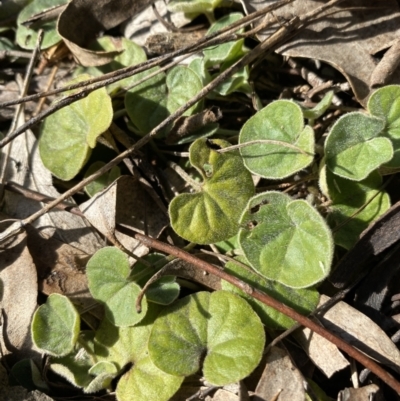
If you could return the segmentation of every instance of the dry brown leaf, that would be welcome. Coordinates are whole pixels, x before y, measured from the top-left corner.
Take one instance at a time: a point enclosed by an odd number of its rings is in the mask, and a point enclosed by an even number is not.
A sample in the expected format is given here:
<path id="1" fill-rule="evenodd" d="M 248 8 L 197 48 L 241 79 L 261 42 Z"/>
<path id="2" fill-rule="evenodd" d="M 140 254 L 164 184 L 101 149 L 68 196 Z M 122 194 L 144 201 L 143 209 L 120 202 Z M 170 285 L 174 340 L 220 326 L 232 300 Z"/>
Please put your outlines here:
<path id="1" fill-rule="evenodd" d="M 9 144 L 0 150 L 0 176 L 5 182 L 12 181 L 29 189 L 51 197 L 58 197 L 59 193 L 53 186 L 51 173 L 44 166 L 39 155 L 38 142 L 32 131 L 28 130 L 21 135 L 17 137 Z M 103 240 L 99 237 L 83 218 L 64 211 L 51 211 L 37 220 L 32 224 L 49 237 L 54 236 L 61 241 L 90 254 L 104 246 Z M 20 219 L 26 218 L 43 207 L 43 204 L 26 198 L 21 195 L 6 191 L 4 201 L 4 212 L 13 218 Z M 18 125 L 24 124 L 24 117 L 21 112 Z"/>
<path id="2" fill-rule="evenodd" d="M 7 361 L 11 365 L 24 358 L 33 358 L 40 361 L 40 354 L 31 341 L 30 328 L 32 317 L 37 305 L 38 288 L 36 268 L 27 246 L 26 233 L 22 233 L 16 237 L 9 243 L 0 249 L 0 273 L 1 297 L 0 307 L 3 311 L 1 328 L 5 348 L 4 353 L 7 357 Z"/>
<path id="3" fill-rule="evenodd" d="M 364 106 L 371 91 L 371 76 L 377 64 L 372 55 L 391 46 L 394 41 L 400 37 L 400 11 L 396 0 L 382 0 L 378 2 L 371 0 L 353 0 L 343 2 L 327 11 L 315 22 L 308 26 L 285 44 L 277 49 L 277 52 L 287 56 L 311 58 L 325 61 L 341 72 L 349 82 L 359 102 Z M 322 2 L 313 0 L 296 1 L 277 10 L 268 17 L 271 22 L 284 21 L 303 14 L 320 6 Z M 248 13 L 265 6 L 265 2 L 260 2 L 252 0 L 241 0 Z M 265 39 L 267 35 L 271 33 L 271 29 L 258 35 L 260 40 Z M 392 80 L 390 83 L 397 83 Z"/>
<path id="4" fill-rule="evenodd" d="M 303 328 L 295 332 L 294 335 L 296 339 L 315 365 L 317 367 L 329 378 L 337 372 L 349 366 L 349 362 L 347 360 L 334 344 L 333 344 L 321 336 L 307 328 Z"/>
<path id="5" fill-rule="evenodd" d="M 148 253 L 148 248 L 135 239 L 127 235 L 121 233 L 115 230 L 116 224 L 121 224 L 141 233 L 145 233 L 153 237 L 157 238 L 169 223 L 167 218 L 158 207 L 151 197 L 147 193 L 136 178 L 129 176 L 121 176 L 115 181 L 109 187 L 97 194 L 91 199 L 80 205 L 80 208 L 92 225 L 107 237 L 115 237 L 127 249 L 133 252 L 136 256 L 141 257 Z"/>
<path id="6" fill-rule="evenodd" d="M 111 62 L 115 56 L 121 52 L 120 50 L 109 52 L 88 50 L 89 43 L 97 37 L 99 33 L 111 29 L 151 4 L 155 0 L 71 0 L 61 14 L 58 21 L 58 31 L 78 62 L 85 66 L 99 66 Z"/>
<path id="7" fill-rule="evenodd" d="M 278 399 L 281 401 L 304 401 L 305 397 L 304 383 L 304 379 L 299 370 L 295 367 L 286 351 L 277 347 L 272 347 L 267 354 L 266 365 L 256 388 L 253 398 L 254 401 L 274 401 Z"/>
<path id="8" fill-rule="evenodd" d="M 378 392 L 379 388 L 376 384 L 372 384 L 367 386 L 359 388 L 347 388 L 339 393 L 339 395 L 338 399 L 341 401 L 370 401 L 374 394 Z"/>
<path id="9" fill-rule="evenodd" d="M 319 319 L 326 328 L 371 357 L 384 364 L 391 367 L 395 371 L 400 372 L 400 352 L 396 346 L 382 329 L 369 318 L 365 315 L 349 305 L 341 301 L 336 304 L 326 312 Z M 324 303 L 330 298 L 321 294 L 320 304 Z"/>
<path id="10" fill-rule="evenodd" d="M 93 315 L 100 319 L 103 317 L 102 308 L 93 308 L 96 304 L 91 295 L 88 289 L 87 278 L 85 274 L 85 267 L 88 259 L 91 256 L 68 244 L 65 244 L 53 237 L 47 238 L 34 228 L 27 227 L 28 239 L 28 247 L 37 267 L 37 271 L 39 284 L 39 290 L 44 294 L 49 295 L 53 293 L 58 293 L 68 296 L 72 301 L 79 311 L 90 310 L 90 315 L 85 314 L 84 318 L 87 322 Z M 93 320 L 92 325 L 96 325 Z"/>

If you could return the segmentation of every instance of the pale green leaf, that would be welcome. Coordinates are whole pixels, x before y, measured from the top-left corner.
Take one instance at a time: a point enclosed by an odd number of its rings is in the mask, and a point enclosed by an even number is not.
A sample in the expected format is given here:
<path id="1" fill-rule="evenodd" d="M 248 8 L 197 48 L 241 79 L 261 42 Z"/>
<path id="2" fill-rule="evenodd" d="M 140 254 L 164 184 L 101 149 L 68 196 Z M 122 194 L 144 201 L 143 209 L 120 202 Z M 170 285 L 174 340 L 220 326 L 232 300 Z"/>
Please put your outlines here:
<path id="1" fill-rule="evenodd" d="M 381 135 L 382 135 L 390 139 L 393 145 L 394 153 L 392 160 L 385 164 L 385 167 L 394 168 L 400 167 L 400 85 L 389 85 L 375 91 L 369 99 L 367 108 L 371 114 L 384 120 L 385 122 L 385 127 Z"/>
<path id="2" fill-rule="evenodd" d="M 384 120 L 358 112 L 355 112 L 346 114 L 337 120 L 333 126 L 325 142 L 325 155 L 327 167 L 335 174 L 344 178 L 356 181 L 360 181 L 367 177 L 371 172 L 392 159 L 393 155 L 393 148 L 390 140 L 380 136 L 384 127 Z"/>
<path id="3" fill-rule="evenodd" d="M 268 279 L 277 281 L 286 286 L 294 288 L 304 288 L 312 286 L 326 278 L 330 270 L 333 251 L 332 235 L 321 215 L 310 205 L 305 200 L 293 200 L 288 196 L 279 192 L 272 191 L 255 195 L 249 202 L 241 218 L 241 229 L 239 233 L 240 244 L 246 258 L 254 269 Z"/>
<path id="4" fill-rule="evenodd" d="M 91 93 L 86 97 L 68 106 L 62 108 L 45 119 L 41 127 L 41 135 L 39 143 L 40 155 L 44 165 L 57 177 L 63 180 L 70 180 L 79 172 L 90 156 L 91 149 L 95 147 L 97 137 L 107 130 L 111 123 L 113 114 L 111 100 L 104 87 Z M 70 84 L 79 82 L 91 78 L 87 75 L 82 75 L 75 80 L 70 82 Z"/>
<path id="5" fill-rule="evenodd" d="M 258 112 L 243 125 L 239 138 L 239 143 L 246 146 L 241 147 L 240 151 L 246 167 L 252 172 L 266 178 L 273 179 L 281 179 L 289 176 L 305 168 L 313 161 L 314 151 L 314 134 L 312 128 L 308 126 L 304 127 L 303 115 L 299 106 L 291 101 L 279 100 L 270 104 Z M 258 142 L 251 145 L 252 141 Z"/>
<path id="6" fill-rule="evenodd" d="M 190 146 L 190 162 L 201 174 L 204 180 L 198 193 L 190 194 L 181 194 L 174 198 L 170 204 L 169 209 L 172 227 L 177 234 L 189 241 L 201 244 L 208 244 L 228 239 L 236 233 L 239 227 L 238 223 L 240 215 L 247 201 L 254 194 L 254 185 L 250 174 L 243 165 L 242 159 L 237 151 L 219 153 L 212 147 L 223 148 L 229 146 L 228 142 L 221 140 L 208 141 L 204 139 L 198 139 Z"/>
<path id="7" fill-rule="evenodd" d="M 222 63 L 226 63 L 232 60 L 237 59 L 244 54 L 243 46 L 244 44 L 244 38 L 239 40 L 225 43 L 207 48 L 203 52 L 206 66 L 210 66 L 216 64 Z M 207 35 L 211 35 L 218 31 L 243 18 L 243 14 L 237 12 L 226 15 L 214 23 L 207 32 Z M 239 32 L 243 32 L 243 29 L 237 31 Z"/>
<path id="8" fill-rule="evenodd" d="M 184 298 L 176 302 L 161 313 L 154 324 L 149 339 L 149 355 L 156 366 L 165 372 L 174 375 L 188 376 L 195 373 L 200 369 L 203 361 L 203 375 L 208 382 L 217 385 L 223 385 L 237 381 L 249 375 L 258 364 L 261 358 L 265 340 L 264 330 L 259 318 L 245 300 L 233 294 L 223 291 L 218 291 L 211 294 L 206 292 L 199 292 Z"/>
<path id="9" fill-rule="evenodd" d="M 376 220 L 390 208 L 390 200 L 389 196 L 386 192 L 379 189 L 382 184 L 382 179 L 378 172 L 372 172 L 368 177 L 363 180 L 358 182 L 350 181 L 335 175 L 327 168 L 321 169 L 320 181 L 324 181 L 324 185 L 327 189 L 329 198 L 333 202 L 329 207 L 329 212 L 327 220 L 333 231 L 333 236 L 335 243 L 347 249 L 352 248 L 359 238 L 360 234 L 367 228 L 369 224 Z"/>
<path id="10" fill-rule="evenodd" d="M 57 356 L 62 356 L 66 355 L 72 351 L 78 338 L 80 327 L 80 319 L 79 314 L 69 299 L 62 295 L 54 293 L 49 296 L 45 304 L 41 305 L 36 311 L 33 317 L 31 329 L 32 339 L 35 345 L 40 349 L 50 355 Z"/>
<path id="11" fill-rule="evenodd" d="M 245 268 L 234 262 L 230 261 L 226 263 L 224 270 L 228 273 L 244 281 L 254 287 L 286 305 L 291 307 L 303 315 L 308 315 L 315 310 L 318 304 L 319 296 L 318 291 L 314 288 L 296 289 L 284 286 L 283 284 L 266 279 L 258 274 L 250 267 Z M 230 291 L 239 295 L 246 299 L 261 319 L 264 325 L 272 329 L 288 329 L 296 323 L 294 320 L 248 295 L 237 287 L 223 280 L 221 282 L 222 289 Z M 236 257 L 239 262 L 246 264 L 245 257 Z"/>
<path id="12" fill-rule="evenodd" d="M 16 39 L 19 46 L 25 49 L 31 50 L 35 49 L 39 29 L 43 29 L 44 33 L 43 40 L 41 44 L 41 49 L 45 49 L 61 41 L 61 38 L 57 31 L 56 26 L 57 22 L 55 18 L 52 20 L 39 24 L 35 24 L 29 27 L 23 25 L 23 22 L 39 13 L 56 6 L 66 4 L 69 0 L 33 0 L 21 10 L 18 16 L 17 23 Z"/>
<path id="13" fill-rule="evenodd" d="M 125 101 L 125 106 L 130 119 L 143 135 L 148 133 L 172 113 L 185 104 L 202 89 L 202 83 L 198 75 L 187 67 L 182 66 L 178 66 L 169 71 L 167 75 L 162 72 L 126 92 Z M 183 115 L 191 115 L 196 109 L 196 104 L 186 111 Z M 156 69 L 152 69 L 147 72 L 137 75 L 141 78 L 150 73 L 156 71 Z"/>
<path id="14" fill-rule="evenodd" d="M 116 248 L 110 247 L 105 247 L 96 252 L 89 261 L 86 268 L 89 289 L 94 299 L 98 300 L 105 304 L 106 317 L 116 326 L 129 326 L 139 323 L 144 317 L 147 310 L 147 302 L 144 296 L 142 303 L 142 313 L 137 313 L 135 305 L 137 297 L 141 289 L 135 282 L 128 280 L 130 273 L 130 268 L 127 255 Z"/>
<path id="15" fill-rule="evenodd" d="M 122 376 L 118 383 L 116 391 L 117 401 L 168 401 L 176 392 L 180 387 L 184 378 L 183 376 L 170 375 L 157 368 L 151 360 L 149 356 L 146 356 L 137 363 L 126 374 Z"/>

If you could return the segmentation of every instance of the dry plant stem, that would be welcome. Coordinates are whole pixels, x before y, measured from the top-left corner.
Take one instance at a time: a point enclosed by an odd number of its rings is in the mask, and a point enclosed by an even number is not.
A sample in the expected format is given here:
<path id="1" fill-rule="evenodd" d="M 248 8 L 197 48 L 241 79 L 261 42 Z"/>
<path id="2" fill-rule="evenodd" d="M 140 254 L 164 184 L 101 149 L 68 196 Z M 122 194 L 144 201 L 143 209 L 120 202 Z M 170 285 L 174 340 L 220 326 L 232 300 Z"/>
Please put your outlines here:
<path id="1" fill-rule="evenodd" d="M 224 280 L 237 287 L 252 297 L 282 313 L 315 332 L 334 344 L 340 349 L 369 369 L 384 382 L 400 395 L 400 383 L 390 374 L 364 354 L 357 350 L 339 337 L 330 332 L 321 326 L 282 303 L 233 276 L 202 260 L 176 247 L 164 243 L 141 234 L 136 233 L 133 237 L 148 247 L 153 248 L 174 256 L 194 265 L 199 268 Z"/>
<path id="2" fill-rule="evenodd" d="M 70 90 L 86 87 L 91 91 L 102 87 L 131 76 L 137 73 L 144 71 L 161 63 L 190 52 L 197 52 L 209 46 L 235 40 L 240 36 L 233 33 L 242 27 L 244 27 L 253 21 L 267 13 L 294 1 L 295 0 L 282 0 L 253 13 L 226 27 L 211 35 L 206 36 L 195 44 L 188 46 L 170 53 L 136 65 L 127 67 L 89 80 L 50 91 L 40 93 L 11 101 L 0 103 L 0 107 L 4 107 L 38 99 L 44 97 L 61 93 Z M 99 85 L 92 85 L 99 82 Z"/>

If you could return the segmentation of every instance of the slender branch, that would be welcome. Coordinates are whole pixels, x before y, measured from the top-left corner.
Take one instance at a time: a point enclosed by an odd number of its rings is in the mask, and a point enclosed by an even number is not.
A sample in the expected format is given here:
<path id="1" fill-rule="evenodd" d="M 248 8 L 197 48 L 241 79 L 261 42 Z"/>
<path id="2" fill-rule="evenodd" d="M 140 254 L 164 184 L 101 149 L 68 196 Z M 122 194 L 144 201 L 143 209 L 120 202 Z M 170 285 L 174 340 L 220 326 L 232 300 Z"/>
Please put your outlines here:
<path id="1" fill-rule="evenodd" d="M 238 35 L 232 33 L 265 14 L 294 1 L 295 0 L 281 0 L 249 15 L 212 34 L 205 37 L 196 43 L 170 53 L 136 65 L 123 68 L 113 72 L 68 86 L 46 92 L 44 92 L 11 101 L 0 103 L 0 107 L 4 107 L 20 103 L 39 99 L 39 98 L 57 94 L 74 89 L 87 87 L 96 83 L 101 82 L 101 86 L 94 86 L 86 89 L 94 90 L 131 76 L 171 59 L 178 57 L 189 52 L 197 52 L 209 46 L 213 46 L 222 42 L 236 40 Z"/>
<path id="2" fill-rule="evenodd" d="M 178 248 L 141 234 L 135 233 L 133 237 L 149 248 L 153 248 L 181 259 L 197 267 L 226 281 L 240 289 L 257 300 L 295 320 L 299 323 L 325 338 L 371 371 L 400 395 L 400 383 L 394 377 L 375 362 L 352 346 L 336 335 L 330 332 L 307 317 L 299 313 L 293 309 L 262 292 L 250 286 L 250 285 L 218 268 Z"/>

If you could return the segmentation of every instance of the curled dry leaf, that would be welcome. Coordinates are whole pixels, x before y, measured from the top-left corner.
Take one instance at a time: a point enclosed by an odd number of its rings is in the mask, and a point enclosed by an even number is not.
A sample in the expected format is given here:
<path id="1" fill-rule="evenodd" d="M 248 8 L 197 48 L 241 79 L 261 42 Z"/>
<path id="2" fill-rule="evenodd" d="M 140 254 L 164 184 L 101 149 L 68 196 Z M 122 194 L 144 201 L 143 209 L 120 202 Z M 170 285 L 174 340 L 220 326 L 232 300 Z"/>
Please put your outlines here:
<path id="1" fill-rule="evenodd" d="M 276 50 L 286 56 L 310 58 L 325 61 L 340 71 L 346 78 L 352 87 L 357 99 L 361 104 L 365 104 L 371 90 L 371 76 L 376 66 L 373 55 L 390 46 L 400 35 L 400 13 L 398 3 L 394 0 L 387 0 L 377 8 L 377 2 L 372 0 L 364 1 L 353 0 L 344 2 L 328 10 L 314 22 L 301 31 L 292 39 Z M 323 3 L 310 0 L 296 1 L 277 10 L 268 17 L 271 22 L 290 20 L 294 16 L 301 16 L 319 6 Z M 241 0 L 247 12 L 250 13 L 266 5 L 265 3 L 252 0 Z M 258 39 L 263 40 L 271 33 L 271 29 L 258 33 Z"/>
<path id="2" fill-rule="evenodd" d="M 318 318 L 325 328 L 339 336 L 349 343 L 379 362 L 391 367 L 395 372 L 400 372 L 400 352 L 396 346 L 382 329 L 369 318 L 365 315 L 344 302 L 339 302 Z M 320 304 L 324 303 L 330 298 L 321 294 Z"/>
<path id="3" fill-rule="evenodd" d="M 279 347 L 272 347 L 267 354 L 266 364 L 264 370 L 255 390 L 255 395 L 253 398 L 254 401 L 274 401 L 279 399 L 279 401 L 304 401 L 305 397 L 305 392 L 303 383 L 304 379 L 301 373 L 293 364 L 287 352 Z"/>
<path id="4" fill-rule="evenodd" d="M 66 8 L 60 16 L 58 23 L 58 32 L 61 36 L 79 63 L 85 66 L 99 66 L 112 61 L 115 56 L 122 51 L 117 50 L 109 52 L 88 50 L 87 46 L 101 31 L 105 31 L 114 27 L 151 4 L 154 0 L 81 0 L 73 0 L 68 3 Z"/>
<path id="5" fill-rule="evenodd" d="M 36 358 L 39 362 L 40 358 L 37 348 L 33 346 L 30 335 L 30 327 L 32 317 L 37 305 L 37 301 L 38 289 L 36 267 L 26 245 L 26 234 L 22 233 L 9 244 L 5 247 L 0 249 L 0 290 L 1 288 L 0 306 L 3 312 L 2 333 L 8 361 L 11 365 L 19 360 L 26 358 Z"/>

